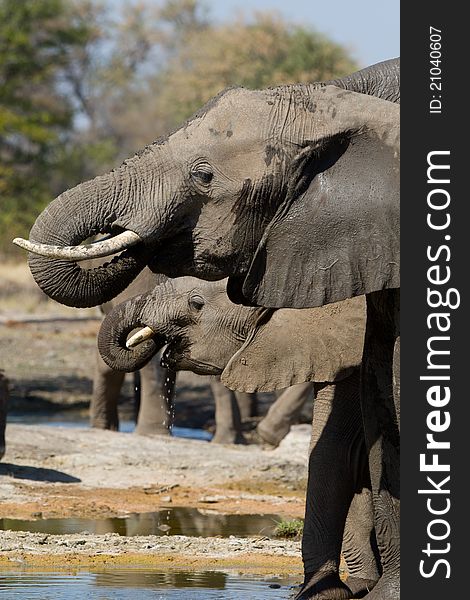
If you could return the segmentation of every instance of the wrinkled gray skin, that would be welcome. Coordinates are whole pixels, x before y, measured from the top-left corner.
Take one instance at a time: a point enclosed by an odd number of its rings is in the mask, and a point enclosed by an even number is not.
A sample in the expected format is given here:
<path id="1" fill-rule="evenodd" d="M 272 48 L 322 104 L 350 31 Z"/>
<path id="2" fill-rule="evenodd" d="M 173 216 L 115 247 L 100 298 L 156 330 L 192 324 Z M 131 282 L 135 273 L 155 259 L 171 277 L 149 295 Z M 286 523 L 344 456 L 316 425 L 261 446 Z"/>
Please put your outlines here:
<path id="1" fill-rule="evenodd" d="M 0 370 L 0 459 L 4 456 L 5 450 L 5 435 L 6 423 L 8 407 L 8 381 Z"/>
<path id="2" fill-rule="evenodd" d="M 158 354 L 140 369 L 140 392 L 140 400 L 137 413 L 136 433 L 142 435 L 168 435 L 171 424 L 172 405 L 175 400 L 175 372 L 160 365 L 160 356 Z M 219 378 L 212 378 L 210 385 L 215 402 L 215 433 L 212 440 L 215 444 L 246 443 L 242 431 L 242 422 L 256 415 L 256 395 L 231 391 L 221 384 Z M 118 403 L 120 391 L 124 381 L 125 373 L 111 368 L 105 363 L 97 350 L 96 356 L 92 398 L 90 408 L 90 419 L 92 427 L 119 431 Z M 117 305 L 127 299 L 151 289 L 167 278 L 154 274 L 146 267 L 126 290 L 114 299 L 100 307 L 105 316 Z M 279 435 L 275 427 L 277 419 L 272 416 L 264 426 L 266 439 L 277 439 Z M 274 428 L 272 432 L 269 426 L 270 422 Z"/>
<path id="3" fill-rule="evenodd" d="M 139 370 L 140 380 L 140 400 L 137 412 L 136 433 L 142 435 L 168 435 L 171 424 L 172 405 L 175 400 L 175 371 L 160 365 L 161 354 L 157 353 L 152 359 Z M 220 377 L 214 375 L 209 382 L 215 403 L 215 433 L 211 442 L 223 444 L 242 444 L 246 443 L 242 424 L 257 415 L 257 394 L 230 390 L 220 382 Z M 125 371 L 113 369 L 105 363 L 97 349 L 90 412 L 91 427 L 119 431 L 118 401 L 125 375 Z M 257 430 L 261 443 L 277 446 L 288 433 L 292 424 L 296 421 L 311 391 L 311 385 L 306 384 L 292 387 L 283 391 L 258 425 Z M 165 279 L 145 268 L 126 290 L 113 300 L 101 306 L 102 312 L 106 315 L 117 305 L 137 294 L 146 292 Z"/>
<path id="4" fill-rule="evenodd" d="M 60 195 L 38 218 L 30 233 L 31 240 L 59 246 L 75 245 L 97 232 L 135 232 L 142 241 L 106 266 L 92 271 L 81 271 L 75 262 L 30 256 L 30 266 L 35 279 L 48 295 L 67 305 L 88 306 L 103 303 L 123 290 L 145 265 L 170 276 L 192 275 L 210 281 L 230 276 L 228 291 L 232 299 L 254 306 L 308 308 L 367 293 L 368 317 L 364 353 L 361 401 L 374 501 L 374 517 L 384 575 L 369 596 L 371 600 L 399 599 L 399 413 L 398 382 L 392 377 L 399 333 L 399 109 L 395 103 L 399 96 L 399 61 L 385 61 L 323 88 L 323 84 L 291 85 L 256 91 L 233 88 L 216 97 L 182 127 L 149 146 L 115 170 Z M 315 597 L 316 591 L 305 589 L 300 598 Z M 332 589 L 331 598 L 344 597 Z M 306 572 L 306 589 L 312 575 Z"/>
<path id="5" fill-rule="evenodd" d="M 98 338 L 99 348 L 104 360 L 114 368 L 131 370 L 150 360 L 161 344 L 168 343 L 162 360 L 174 370 L 191 370 L 201 374 L 221 374 L 222 380 L 239 389 L 274 389 L 284 385 L 299 373 L 310 373 L 311 381 L 291 386 L 280 396 L 258 428 L 260 436 L 276 444 L 287 433 L 292 420 L 314 388 L 315 395 L 304 533 L 302 542 L 304 563 L 308 572 L 315 573 L 317 593 L 325 586 L 345 595 L 372 587 L 379 576 L 378 558 L 375 553 L 371 496 L 359 400 L 359 368 L 365 324 L 365 303 L 359 298 L 341 305 L 307 310 L 282 309 L 274 312 L 233 304 L 227 296 L 224 281 L 211 283 L 183 276 L 165 283 L 116 307 L 104 320 Z M 133 349 L 127 349 L 125 343 L 129 332 L 143 322 L 154 331 L 154 337 Z M 344 535 L 343 551 L 350 571 L 349 587 L 341 583 L 339 576 L 340 553 Z M 266 378 L 263 364 L 279 351 L 281 355 L 272 379 Z M 249 380 L 238 365 L 239 361 L 250 370 Z M 313 358 L 315 365 L 307 371 L 302 365 Z M 305 329 L 313 331 L 313 335 L 303 337 L 297 333 Z"/>

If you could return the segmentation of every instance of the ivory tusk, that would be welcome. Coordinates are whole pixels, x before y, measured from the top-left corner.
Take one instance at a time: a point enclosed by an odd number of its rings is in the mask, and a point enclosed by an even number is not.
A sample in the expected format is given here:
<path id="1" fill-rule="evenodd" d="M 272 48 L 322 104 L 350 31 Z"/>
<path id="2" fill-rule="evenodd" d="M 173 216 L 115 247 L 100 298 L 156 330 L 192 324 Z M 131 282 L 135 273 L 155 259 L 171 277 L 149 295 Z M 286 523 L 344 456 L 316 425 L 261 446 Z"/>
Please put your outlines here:
<path id="1" fill-rule="evenodd" d="M 155 336 L 155 332 L 149 327 L 145 327 L 136 333 L 127 340 L 126 345 L 127 348 L 130 349 L 151 338 Z"/>
<path id="2" fill-rule="evenodd" d="M 96 258 L 105 257 L 121 251 L 140 242 L 141 239 L 139 235 L 131 231 L 124 231 L 118 235 L 88 244 L 73 246 L 63 246 L 51 245 L 33 242 L 20 238 L 13 239 L 14 244 L 30 252 L 46 257 L 72 261 L 78 261 Z"/>

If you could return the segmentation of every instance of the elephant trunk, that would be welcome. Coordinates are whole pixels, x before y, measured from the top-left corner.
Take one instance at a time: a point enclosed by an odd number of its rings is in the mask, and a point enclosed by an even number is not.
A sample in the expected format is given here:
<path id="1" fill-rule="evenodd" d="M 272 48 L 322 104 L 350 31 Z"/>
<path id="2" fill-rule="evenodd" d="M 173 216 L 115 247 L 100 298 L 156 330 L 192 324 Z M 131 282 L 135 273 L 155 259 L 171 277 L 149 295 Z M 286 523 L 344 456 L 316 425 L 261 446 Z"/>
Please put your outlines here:
<path id="1" fill-rule="evenodd" d="M 178 309 L 172 302 L 168 303 L 165 299 L 173 297 L 174 285 L 168 281 L 148 292 L 130 299 L 117 306 L 107 315 L 102 324 L 98 336 L 98 349 L 104 361 L 112 368 L 120 371 L 131 372 L 142 368 L 168 342 L 173 340 L 178 333 L 180 324 L 177 315 Z M 134 330 L 142 327 L 147 334 L 142 335 L 140 331 L 129 339 L 129 335 Z M 130 343 L 132 339 L 140 337 L 137 343 Z"/>
<path id="2" fill-rule="evenodd" d="M 151 187 L 151 183 L 138 185 L 139 175 L 143 169 L 147 174 L 152 172 L 149 161 L 141 158 L 136 158 L 126 162 L 118 169 L 77 186 L 56 198 L 38 218 L 31 230 L 30 240 L 32 244 L 17 242 L 28 249 L 45 255 L 29 254 L 29 265 L 35 281 L 47 295 L 61 303 L 77 307 L 87 307 L 105 303 L 123 291 L 145 266 L 150 258 L 150 249 L 143 244 L 145 235 L 141 224 L 130 218 L 131 208 L 138 211 L 138 205 Z M 78 264 L 79 260 L 100 256 L 106 256 L 123 251 L 109 262 L 99 266 L 83 268 Z M 96 245 L 80 246 L 81 242 L 100 233 L 109 233 L 112 237 Z M 150 223 L 155 229 L 158 224 Z"/>
<path id="3" fill-rule="evenodd" d="M 98 349 L 103 359 L 109 367 L 115 370 L 129 372 L 138 370 L 147 364 L 166 342 L 165 337 L 158 331 L 154 331 L 154 335 L 134 348 L 128 348 L 126 342 L 129 335 L 134 329 L 144 326 L 143 316 L 150 297 L 150 292 L 136 297 L 117 306 L 107 315 L 102 324 L 98 336 Z"/>

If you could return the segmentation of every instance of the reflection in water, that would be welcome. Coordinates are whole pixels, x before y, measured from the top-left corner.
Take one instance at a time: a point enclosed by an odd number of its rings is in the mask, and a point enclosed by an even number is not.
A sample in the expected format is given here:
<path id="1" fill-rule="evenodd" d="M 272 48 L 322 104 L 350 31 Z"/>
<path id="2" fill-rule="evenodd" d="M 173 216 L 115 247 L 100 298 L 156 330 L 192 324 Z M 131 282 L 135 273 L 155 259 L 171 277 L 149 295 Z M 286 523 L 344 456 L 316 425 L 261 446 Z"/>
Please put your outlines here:
<path id="1" fill-rule="evenodd" d="M 237 574 L 214 571 L 190 572 L 173 570 L 163 571 L 152 571 L 136 569 L 118 569 L 93 572 L 50 572 L 46 573 L 27 570 L 4 572 L 0 576 L 0 596 L 15 600 L 48 600 L 57 599 L 70 600 L 81 599 L 119 600 L 136 597 L 140 600 L 172 599 L 203 600 L 236 600 L 243 599 L 256 600 L 260 599 L 280 600 L 289 598 L 292 593 L 291 586 L 299 581 L 291 577 L 279 577 L 245 576 Z"/>
<path id="2" fill-rule="evenodd" d="M 196 588 L 225 589 L 227 580 L 227 573 L 214 571 L 191 572 L 185 571 L 149 572 L 134 570 L 136 571 L 114 572 L 96 573 L 95 585 L 102 587 L 127 587 L 140 588 L 144 587 L 169 588 Z"/>
<path id="3" fill-rule="evenodd" d="M 14 519 L 0 519 L 0 530 L 26 531 L 53 534 L 64 534 L 88 532 L 96 534 L 115 533 L 124 536 L 167 535 L 179 535 L 205 537 L 219 536 L 226 537 L 233 535 L 239 537 L 244 537 L 261 535 L 269 537 L 273 535 L 276 524 L 281 518 L 276 515 L 224 515 L 214 511 L 180 507 L 175 507 L 157 512 L 134 514 L 124 518 L 88 519 L 79 518 L 45 519 L 34 521 L 26 521 Z"/>

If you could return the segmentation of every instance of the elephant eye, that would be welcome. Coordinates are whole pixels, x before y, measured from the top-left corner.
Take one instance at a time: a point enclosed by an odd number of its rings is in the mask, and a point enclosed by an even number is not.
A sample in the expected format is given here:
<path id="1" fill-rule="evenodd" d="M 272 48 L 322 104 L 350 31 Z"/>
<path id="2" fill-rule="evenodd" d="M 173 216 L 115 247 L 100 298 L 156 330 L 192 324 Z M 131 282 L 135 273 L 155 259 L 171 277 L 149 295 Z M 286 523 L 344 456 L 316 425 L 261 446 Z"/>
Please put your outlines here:
<path id="1" fill-rule="evenodd" d="M 204 307 L 205 303 L 204 299 L 199 295 L 192 295 L 194 296 L 190 296 L 189 300 L 188 300 L 190 307 L 196 310 L 200 310 Z"/>
<path id="2" fill-rule="evenodd" d="M 213 173 L 208 166 L 199 166 L 191 172 L 192 177 L 196 182 L 200 184 L 207 185 L 212 181 L 213 177 Z"/>

